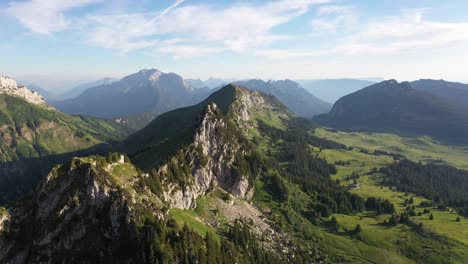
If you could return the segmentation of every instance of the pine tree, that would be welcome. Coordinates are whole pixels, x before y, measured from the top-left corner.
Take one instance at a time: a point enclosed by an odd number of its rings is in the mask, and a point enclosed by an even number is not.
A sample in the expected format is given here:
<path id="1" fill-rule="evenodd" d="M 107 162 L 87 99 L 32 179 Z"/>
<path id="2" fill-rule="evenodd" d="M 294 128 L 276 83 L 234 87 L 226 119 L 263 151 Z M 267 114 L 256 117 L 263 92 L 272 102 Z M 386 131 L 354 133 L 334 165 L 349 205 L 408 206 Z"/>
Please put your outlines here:
<path id="1" fill-rule="evenodd" d="M 433 214 L 430 214 L 429 219 L 430 220 L 434 220 L 434 218 Z"/>
<path id="2" fill-rule="evenodd" d="M 333 216 L 331 220 L 331 228 L 334 232 L 338 232 L 339 226 L 337 220 L 335 216 Z"/>
<path id="3" fill-rule="evenodd" d="M 362 229 L 360 225 L 358 224 L 357 224 L 354 230 L 355 233 L 357 234 L 361 233 Z"/>

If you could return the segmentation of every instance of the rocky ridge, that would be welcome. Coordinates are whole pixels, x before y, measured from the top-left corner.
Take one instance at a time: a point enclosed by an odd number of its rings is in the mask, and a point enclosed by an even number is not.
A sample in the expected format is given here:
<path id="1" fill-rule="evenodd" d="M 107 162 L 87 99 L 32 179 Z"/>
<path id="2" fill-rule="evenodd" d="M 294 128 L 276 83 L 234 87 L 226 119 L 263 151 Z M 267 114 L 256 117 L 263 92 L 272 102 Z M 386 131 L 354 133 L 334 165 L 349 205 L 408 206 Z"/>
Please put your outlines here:
<path id="1" fill-rule="evenodd" d="M 177 183 L 167 181 L 163 182 L 162 186 L 168 186 L 164 193 L 164 198 L 171 207 L 183 209 L 195 208 L 197 198 L 219 187 L 239 198 L 250 199 L 253 194 L 253 187 L 250 181 L 253 176 L 245 175 L 245 171 L 239 174 L 235 171 L 237 163 L 242 163 L 250 153 L 250 149 L 246 140 L 248 129 L 255 126 L 254 117 L 263 113 L 272 111 L 285 118 L 293 116 L 284 106 L 271 96 L 267 96 L 257 91 L 252 91 L 244 87 L 229 85 L 220 90 L 220 97 L 227 97 L 227 93 L 234 93 L 233 101 L 224 109 L 215 103 L 224 104 L 215 95 L 203 103 L 204 109 L 195 120 L 195 128 L 192 133 L 192 138 L 188 145 L 159 166 L 158 173 L 162 179 L 168 179 L 167 175 L 171 173 L 174 167 L 179 167 L 179 171 L 185 171 L 186 183 L 182 186 Z M 165 119 L 163 114 L 160 119 Z M 151 154 L 151 149 L 146 151 Z M 157 142 L 153 145 L 158 146 Z"/>
<path id="2" fill-rule="evenodd" d="M 86 158 L 75 158 L 66 164 L 56 166 L 38 186 L 35 191 L 33 196 L 20 204 L 0 211 L 0 246 L 0 260 L 10 263 L 39 263 L 45 260 L 59 260 L 66 256 L 76 256 L 116 239 L 122 238 L 125 232 L 131 231 L 132 226 L 141 222 L 141 211 L 152 212 L 156 215 L 161 213 L 160 200 L 145 188 L 135 189 L 137 179 L 145 178 L 146 174 L 137 171 L 128 161 L 124 155 L 112 154 L 107 157 L 94 156 Z M 29 241 L 35 243 L 23 243 L 21 235 L 26 235 Z"/>
<path id="3" fill-rule="evenodd" d="M 188 148 L 183 155 L 186 160 L 185 162 L 190 168 L 193 179 L 192 184 L 181 188 L 171 185 L 164 194 L 164 198 L 172 207 L 184 209 L 195 208 L 197 198 L 205 194 L 211 189 L 218 186 L 238 197 L 246 199 L 250 198 L 253 194 L 247 178 L 243 175 L 237 179 L 233 181 L 231 168 L 237 153 L 243 151 L 241 145 L 237 142 L 235 134 L 223 133 L 227 131 L 229 126 L 220 113 L 216 104 L 210 103 L 202 114 L 201 120 L 195 133 L 192 147 Z M 164 174 L 167 170 L 167 163 L 160 168 L 160 173 Z"/>
<path id="4" fill-rule="evenodd" d="M 0 260 L 13 263 L 31 262 L 35 263 L 46 260 L 63 261 L 63 256 L 81 256 L 110 244 L 118 252 L 119 243 L 110 243 L 134 236 L 136 226 L 141 226 L 148 217 L 166 218 L 168 208 L 188 209 L 197 207 L 197 199 L 211 193 L 219 187 L 240 200 L 248 200 L 253 196 L 252 172 L 237 170 L 243 162 L 248 162 L 248 157 L 251 153 L 242 131 L 234 123 L 246 126 L 253 126 L 252 117 L 265 108 L 272 110 L 282 106 L 259 92 L 253 92 L 244 88 L 232 86 L 227 88 L 235 92 L 235 99 L 230 104 L 228 113 L 224 113 L 214 100 L 206 105 L 195 120 L 191 143 L 178 150 L 163 162 L 157 165 L 148 174 L 136 168 L 125 155 L 113 153 L 106 157 L 94 156 L 83 158 L 74 158 L 66 164 L 56 166 L 40 183 L 31 197 L 14 206 L 0 210 L 0 251 Z M 278 236 L 266 220 L 259 218 L 259 212 L 250 210 L 256 221 L 262 221 L 261 230 L 268 230 L 271 243 Z M 155 191 L 147 182 L 156 176 L 161 182 L 161 191 Z M 177 170 L 180 175 L 176 180 L 170 174 Z M 228 219 L 231 223 L 237 219 L 233 217 Z M 35 243 L 24 243 L 24 239 Z M 244 214 L 236 213 L 239 217 Z"/>
<path id="5" fill-rule="evenodd" d="M 9 95 L 15 96 L 23 99 L 30 103 L 37 105 L 46 105 L 46 103 L 44 99 L 40 94 L 35 91 L 33 91 L 24 86 L 18 86 L 15 80 L 9 77 L 4 76 L 0 76 L 0 93 L 5 93 Z"/>

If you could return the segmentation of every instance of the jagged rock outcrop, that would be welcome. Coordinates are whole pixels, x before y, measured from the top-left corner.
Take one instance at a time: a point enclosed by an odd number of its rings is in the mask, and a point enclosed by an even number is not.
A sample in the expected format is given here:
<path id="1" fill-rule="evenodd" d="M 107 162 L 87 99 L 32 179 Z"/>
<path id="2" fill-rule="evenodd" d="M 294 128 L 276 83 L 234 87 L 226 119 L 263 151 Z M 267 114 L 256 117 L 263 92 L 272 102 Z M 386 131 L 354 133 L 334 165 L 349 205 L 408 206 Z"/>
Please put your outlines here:
<path id="1" fill-rule="evenodd" d="M 23 86 L 18 86 L 15 80 L 9 77 L 4 76 L 0 76 L 0 93 L 6 93 L 6 94 L 22 98 L 23 99 L 30 103 L 38 105 L 46 105 L 46 103 L 41 95 L 35 91 L 29 90 L 27 87 Z"/>
<path id="2" fill-rule="evenodd" d="M 211 103 L 201 115 L 201 118 L 193 138 L 193 142 L 192 147 L 185 151 L 184 156 L 186 162 L 190 169 L 193 180 L 190 184 L 182 187 L 169 184 L 169 189 L 164 193 L 164 197 L 171 207 L 186 209 L 196 207 L 196 199 L 218 186 L 238 197 L 246 199 L 250 198 L 253 194 L 248 182 L 247 177 L 242 175 L 234 180 L 232 169 L 232 165 L 238 152 L 243 152 L 242 147 L 235 133 L 225 133 L 230 129 L 229 125 L 215 103 Z M 163 165 L 161 169 L 161 173 L 167 170 L 167 165 Z"/>
<path id="3" fill-rule="evenodd" d="M 106 158 L 100 157 L 74 158 L 68 164 L 56 166 L 36 189 L 33 196 L 17 206 L 7 209 L 0 209 L 0 260 L 4 263 L 37 263 L 64 262 L 66 258 L 81 255 L 89 251 L 93 251 L 93 247 L 100 248 L 114 240 L 121 239 L 125 232 L 131 231 L 131 226 L 140 220 L 139 209 L 143 209 L 157 213 L 158 206 L 150 201 L 156 201 L 154 195 L 145 189 L 134 190 L 135 181 L 145 176 L 133 169 L 131 164 L 126 161 L 123 155 L 115 156 L 113 162 Z M 131 171 L 130 175 L 123 175 L 122 170 Z"/>

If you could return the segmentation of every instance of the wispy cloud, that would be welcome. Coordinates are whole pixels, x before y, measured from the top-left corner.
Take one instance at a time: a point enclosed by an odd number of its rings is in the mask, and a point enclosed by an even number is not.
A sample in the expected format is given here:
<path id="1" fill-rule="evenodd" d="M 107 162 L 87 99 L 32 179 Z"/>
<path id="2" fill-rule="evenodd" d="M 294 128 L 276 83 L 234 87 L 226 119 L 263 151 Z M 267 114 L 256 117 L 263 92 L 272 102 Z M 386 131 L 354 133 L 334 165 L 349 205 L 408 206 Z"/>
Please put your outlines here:
<path id="1" fill-rule="evenodd" d="M 428 20 L 425 16 L 426 9 L 415 9 L 411 10 L 403 10 L 400 15 L 387 18 L 380 22 L 375 22 L 367 24 L 362 30 L 346 38 L 341 42 L 346 44 L 337 46 L 337 51 L 349 54 L 368 54 L 372 53 L 386 55 L 390 55 L 406 53 L 419 53 L 423 54 L 440 49 L 445 49 L 449 52 L 452 48 L 461 47 L 465 47 L 468 40 L 468 23 L 464 22 L 440 22 Z"/>
<path id="2" fill-rule="evenodd" d="M 228 50 L 236 52 L 240 52 L 264 46 L 279 40 L 288 39 L 286 35 L 272 34 L 272 29 L 287 22 L 296 17 L 300 16 L 309 10 L 313 5 L 327 3 L 332 0 L 279 0 L 258 5 L 247 3 L 237 3 L 226 5 L 189 5 L 180 0 L 161 12 L 151 13 L 126 14 L 107 16 L 89 16 L 90 25 L 88 37 L 88 41 L 91 45 L 101 47 L 113 49 L 122 52 L 129 52 L 134 50 L 152 47 L 175 56 L 183 56 L 176 51 L 189 50 L 191 52 L 182 52 L 192 56 L 196 54 L 196 50 L 200 49 L 200 54 L 206 54 L 206 50 L 211 47 L 222 47 L 214 50 Z M 163 46 L 161 40 L 181 37 L 190 38 L 179 49 Z"/>
<path id="3" fill-rule="evenodd" d="M 411 10 L 404 10 L 397 16 L 393 16 L 381 19 L 378 21 L 371 21 L 361 27 L 356 31 L 344 37 L 337 38 L 334 45 L 316 50 L 312 48 L 299 50 L 281 49 L 272 49 L 260 50 L 256 52 L 257 55 L 272 59 L 301 59 L 320 56 L 370 56 L 404 56 L 410 54 L 422 57 L 426 56 L 435 52 L 446 52 L 453 53 L 455 48 L 466 49 L 466 44 L 468 41 L 468 22 L 440 22 L 428 20 L 425 16 L 426 9 L 413 9 Z"/>
<path id="4" fill-rule="evenodd" d="M 349 29 L 355 25 L 357 21 L 358 16 L 356 11 L 354 7 L 350 6 L 330 5 L 319 7 L 317 13 L 317 17 L 312 20 L 311 24 L 314 29 L 320 31 L 331 31 L 333 32 L 339 29 Z"/>
<path id="5" fill-rule="evenodd" d="M 6 14 L 16 18 L 24 27 L 28 28 L 31 32 L 43 35 L 51 35 L 56 32 L 66 29 L 70 22 L 66 17 L 65 13 L 71 9 L 81 7 L 99 2 L 102 0 L 49 0 L 45 1 L 39 0 L 28 0 L 30 1 L 18 2 L 10 2 L 5 11 Z"/>

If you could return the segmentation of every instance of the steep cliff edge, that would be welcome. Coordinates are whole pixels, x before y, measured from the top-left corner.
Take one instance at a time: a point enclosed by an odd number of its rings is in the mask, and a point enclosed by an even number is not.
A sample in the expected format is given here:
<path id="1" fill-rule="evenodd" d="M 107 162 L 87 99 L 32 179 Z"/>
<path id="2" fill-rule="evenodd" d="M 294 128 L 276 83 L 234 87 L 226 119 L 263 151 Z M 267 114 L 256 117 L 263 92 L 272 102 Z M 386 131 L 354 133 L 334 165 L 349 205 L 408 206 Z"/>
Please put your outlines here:
<path id="1" fill-rule="evenodd" d="M 78 257 L 75 261 L 79 261 L 79 257 L 87 254 L 96 254 L 96 250 L 103 250 L 107 247 L 113 250 L 117 250 L 123 246 L 120 242 L 116 242 L 134 234 L 136 226 L 141 224 L 144 219 L 143 213 L 156 217 L 161 213 L 161 201 L 146 188 L 139 188 L 137 182 L 148 175 L 135 169 L 123 154 L 111 154 L 106 157 L 94 156 L 83 158 L 75 158 L 66 164 L 56 166 L 38 186 L 32 196 L 0 212 L 0 261 L 8 263 L 18 263 L 61 262 L 69 258 Z"/>

